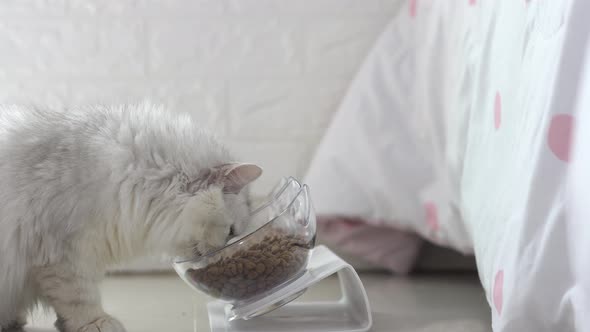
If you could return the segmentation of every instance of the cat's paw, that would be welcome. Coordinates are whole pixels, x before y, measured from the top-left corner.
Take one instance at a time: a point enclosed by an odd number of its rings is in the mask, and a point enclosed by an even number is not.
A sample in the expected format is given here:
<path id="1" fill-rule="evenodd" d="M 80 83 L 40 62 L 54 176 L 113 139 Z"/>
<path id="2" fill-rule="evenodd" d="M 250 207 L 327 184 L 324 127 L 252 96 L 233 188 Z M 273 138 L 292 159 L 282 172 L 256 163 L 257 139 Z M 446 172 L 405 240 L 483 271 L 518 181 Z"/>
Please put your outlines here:
<path id="1" fill-rule="evenodd" d="M 109 316 L 105 316 L 100 318 L 89 324 L 78 329 L 77 332 L 127 332 L 123 326 L 119 321 L 114 318 Z"/>
<path id="2" fill-rule="evenodd" d="M 203 240 L 198 242 L 196 249 L 201 253 L 207 253 L 220 248 L 227 244 L 229 238 L 230 230 L 230 226 L 218 226 L 214 225 L 206 228 L 204 234 L 205 234 Z"/>

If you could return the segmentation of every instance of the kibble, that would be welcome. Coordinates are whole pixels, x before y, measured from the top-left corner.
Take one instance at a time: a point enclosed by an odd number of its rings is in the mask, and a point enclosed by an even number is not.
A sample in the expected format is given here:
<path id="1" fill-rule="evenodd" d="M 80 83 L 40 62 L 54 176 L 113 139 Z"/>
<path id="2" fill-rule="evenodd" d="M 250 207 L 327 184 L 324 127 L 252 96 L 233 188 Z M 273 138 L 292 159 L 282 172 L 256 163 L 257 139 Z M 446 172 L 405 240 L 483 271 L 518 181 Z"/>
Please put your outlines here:
<path id="1" fill-rule="evenodd" d="M 201 288 L 205 288 L 210 294 L 219 298 L 238 300 L 242 300 L 257 296 L 291 279 L 297 272 L 302 271 L 311 245 L 300 237 L 281 235 L 265 236 L 260 242 L 210 264 L 203 268 L 187 270 L 188 277 L 197 283 Z"/>

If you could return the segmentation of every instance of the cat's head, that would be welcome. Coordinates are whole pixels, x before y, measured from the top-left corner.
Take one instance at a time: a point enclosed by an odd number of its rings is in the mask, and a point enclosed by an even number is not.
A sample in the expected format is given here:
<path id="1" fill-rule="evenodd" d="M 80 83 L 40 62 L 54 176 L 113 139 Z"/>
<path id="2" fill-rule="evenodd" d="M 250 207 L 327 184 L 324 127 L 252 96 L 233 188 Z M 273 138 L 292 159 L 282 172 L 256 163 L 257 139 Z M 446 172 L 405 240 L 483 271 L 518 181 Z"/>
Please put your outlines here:
<path id="1" fill-rule="evenodd" d="M 230 163 L 203 170 L 196 179 L 186 184 L 184 189 L 191 195 L 187 200 L 179 219 L 182 229 L 181 242 L 178 249 L 183 252 L 183 256 L 187 256 L 187 250 L 194 254 L 202 254 L 219 248 L 226 244 L 229 239 L 244 232 L 250 219 L 250 202 L 248 185 L 257 179 L 262 173 L 262 169 L 258 165 L 239 163 Z"/>

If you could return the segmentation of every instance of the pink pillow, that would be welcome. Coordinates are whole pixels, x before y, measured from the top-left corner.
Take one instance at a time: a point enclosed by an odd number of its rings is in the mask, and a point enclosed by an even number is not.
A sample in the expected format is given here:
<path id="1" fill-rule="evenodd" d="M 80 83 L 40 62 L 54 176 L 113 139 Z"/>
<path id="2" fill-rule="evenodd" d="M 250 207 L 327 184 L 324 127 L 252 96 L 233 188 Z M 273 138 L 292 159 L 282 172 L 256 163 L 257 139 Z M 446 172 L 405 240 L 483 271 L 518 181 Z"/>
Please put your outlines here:
<path id="1" fill-rule="evenodd" d="M 399 274 L 407 274 L 413 266 L 419 253 L 422 241 L 416 234 L 396 230 L 388 226 L 383 226 L 373 222 L 367 222 L 360 218 L 340 217 L 331 217 L 319 216 L 318 221 L 318 237 L 328 246 L 336 248 L 344 253 L 359 257 L 371 263 Z"/>

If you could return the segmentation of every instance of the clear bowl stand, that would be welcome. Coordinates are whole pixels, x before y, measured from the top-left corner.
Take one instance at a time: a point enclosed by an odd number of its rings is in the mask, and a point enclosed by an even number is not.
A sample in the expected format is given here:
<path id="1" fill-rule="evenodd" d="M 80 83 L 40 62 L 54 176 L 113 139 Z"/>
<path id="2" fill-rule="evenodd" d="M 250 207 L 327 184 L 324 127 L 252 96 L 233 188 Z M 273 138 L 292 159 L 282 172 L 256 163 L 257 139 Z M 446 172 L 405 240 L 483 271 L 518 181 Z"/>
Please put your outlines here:
<path id="1" fill-rule="evenodd" d="M 289 331 L 322 332 L 359 332 L 368 331 L 372 325 L 372 316 L 367 295 L 361 280 L 353 267 L 324 246 L 319 246 L 313 249 L 306 271 L 302 276 L 271 295 L 257 301 L 235 309 L 230 305 L 220 301 L 211 301 L 207 306 L 209 317 L 211 332 L 285 332 Z M 289 302 L 302 294 L 307 288 L 336 273 L 340 282 L 342 297 L 337 301 L 309 302 Z"/>

